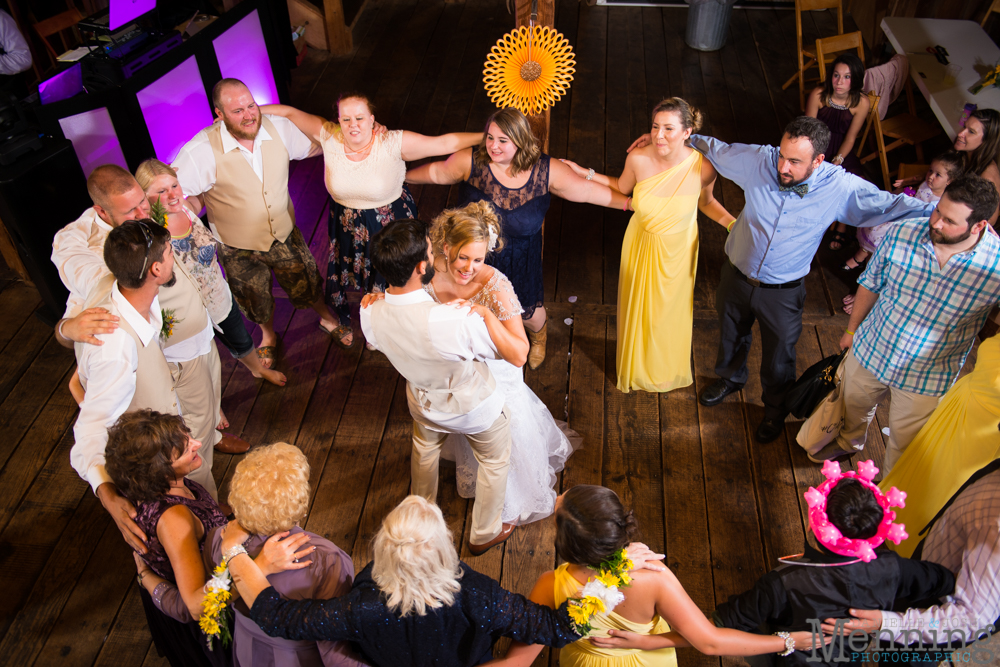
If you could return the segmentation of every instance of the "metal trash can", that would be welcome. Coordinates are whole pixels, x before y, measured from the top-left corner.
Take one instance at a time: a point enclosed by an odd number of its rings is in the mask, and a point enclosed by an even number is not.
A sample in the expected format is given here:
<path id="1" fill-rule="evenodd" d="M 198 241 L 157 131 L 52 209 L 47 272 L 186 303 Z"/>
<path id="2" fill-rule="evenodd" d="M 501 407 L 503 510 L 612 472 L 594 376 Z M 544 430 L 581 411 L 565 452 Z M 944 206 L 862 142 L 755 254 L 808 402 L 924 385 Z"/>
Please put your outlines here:
<path id="1" fill-rule="evenodd" d="M 721 49 L 727 39 L 732 9 L 737 0 L 686 0 L 689 8 L 685 40 L 687 45 L 695 49 L 703 51 L 712 51 Z"/>

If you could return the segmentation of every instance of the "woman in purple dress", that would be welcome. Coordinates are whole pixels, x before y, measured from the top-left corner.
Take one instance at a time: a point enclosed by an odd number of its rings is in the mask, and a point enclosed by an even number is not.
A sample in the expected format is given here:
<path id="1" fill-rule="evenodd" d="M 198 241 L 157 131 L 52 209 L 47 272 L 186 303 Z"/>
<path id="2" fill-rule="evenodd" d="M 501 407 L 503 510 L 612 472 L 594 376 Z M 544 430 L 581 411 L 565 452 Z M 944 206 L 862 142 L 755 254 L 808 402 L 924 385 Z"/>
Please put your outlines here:
<path id="1" fill-rule="evenodd" d="M 829 127 L 831 134 L 825 161 L 841 166 L 849 172 L 863 178 L 862 164 L 853 151 L 856 140 L 870 109 L 870 100 L 862 91 L 865 69 L 861 60 L 854 53 L 845 53 L 835 59 L 825 82 L 811 93 L 806 103 L 806 115 L 821 120 Z M 838 250 L 846 245 L 849 239 L 845 224 L 838 222 L 829 249 Z M 849 269 L 857 268 L 857 263 L 852 267 L 848 264 Z"/>
<path id="2" fill-rule="evenodd" d="M 350 592 L 354 576 L 353 564 L 349 556 L 332 542 L 297 526 L 306 518 L 311 497 L 309 463 L 300 449 L 287 443 L 277 443 L 269 446 L 252 449 L 237 466 L 230 484 L 228 499 L 239 525 L 251 535 L 243 545 L 251 555 L 257 556 L 270 536 L 306 534 L 313 551 L 308 557 L 308 567 L 270 574 L 267 581 L 285 599 L 330 599 Z M 240 667 L 270 666 L 275 667 L 351 667 L 362 664 L 349 643 L 330 641 L 299 641 L 270 637 L 249 617 L 249 609 L 241 599 L 234 603 L 235 615 L 233 643 L 234 664 Z M 222 530 L 214 529 L 208 537 L 205 553 L 208 567 L 214 568 L 222 559 Z"/>
<path id="3" fill-rule="evenodd" d="M 191 438 L 189 430 L 180 416 L 163 414 L 149 410 L 125 413 L 109 430 L 106 451 L 106 471 L 120 493 L 136 506 L 135 521 L 146 536 L 147 553 L 136 557 L 140 593 L 150 632 L 160 655 L 166 657 L 173 667 L 206 666 L 225 666 L 231 664 L 230 653 L 216 642 L 212 651 L 198 625 L 207 577 L 201 556 L 207 531 L 226 524 L 226 518 L 206 489 L 185 477 L 203 464 L 198 452 L 202 443 Z M 268 543 L 266 572 L 301 567 L 294 562 L 293 545 L 272 540 Z"/>

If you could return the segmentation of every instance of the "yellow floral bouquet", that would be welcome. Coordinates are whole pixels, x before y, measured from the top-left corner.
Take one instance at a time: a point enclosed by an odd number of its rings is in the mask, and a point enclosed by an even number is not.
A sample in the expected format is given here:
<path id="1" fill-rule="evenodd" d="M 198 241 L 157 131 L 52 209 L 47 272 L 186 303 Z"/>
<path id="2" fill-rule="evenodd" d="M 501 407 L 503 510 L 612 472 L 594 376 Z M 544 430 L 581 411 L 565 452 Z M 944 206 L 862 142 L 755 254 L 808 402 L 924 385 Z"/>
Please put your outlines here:
<path id="1" fill-rule="evenodd" d="M 601 613 L 609 613 L 625 599 L 619 588 L 630 585 L 631 579 L 629 573 L 634 566 L 624 547 L 612 558 L 600 564 L 598 575 L 587 582 L 581 590 L 581 597 L 571 599 L 568 608 L 568 612 L 576 627 L 576 632 L 585 638 L 592 630 L 590 621 L 594 615 Z"/>
<path id="2" fill-rule="evenodd" d="M 199 622 L 200 629 L 206 635 L 206 639 L 209 650 L 213 650 L 213 639 L 219 638 L 224 648 L 229 646 L 232 640 L 232 633 L 230 625 L 231 611 L 228 606 L 232 598 L 230 588 L 233 583 L 225 560 L 214 569 L 212 578 L 204 585 L 206 593 L 202 603 L 202 610 Z"/>

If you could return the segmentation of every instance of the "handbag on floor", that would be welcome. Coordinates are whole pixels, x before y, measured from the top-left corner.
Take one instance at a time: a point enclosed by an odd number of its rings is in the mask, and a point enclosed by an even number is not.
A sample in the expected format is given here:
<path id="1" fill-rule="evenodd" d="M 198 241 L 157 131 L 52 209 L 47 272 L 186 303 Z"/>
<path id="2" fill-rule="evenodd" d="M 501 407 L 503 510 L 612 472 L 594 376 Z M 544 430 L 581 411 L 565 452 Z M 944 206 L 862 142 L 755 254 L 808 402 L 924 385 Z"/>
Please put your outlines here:
<path id="1" fill-rule="evenodd" d="M 844 370 L 843 364 L 839 364 L 836 369 L 831 382 L 833 387 L 815 408 L 808 418 L 802 425 L 796 437 L 797 443 L 810 455 L 816 454 L 835 439 L 844 425 L 844 400 L 842 383 Z"/>
<path id="2" fill-rule="evenodd" d="M 842 352 L 836 355 L 832 355 L 809 367 L 787 391 L 784 400 L 784 409 L 797 418 L 804 418 L 812 413 L 816 407 L 830 392 L 834 386 L 834 378 L 846 352 Z"/>

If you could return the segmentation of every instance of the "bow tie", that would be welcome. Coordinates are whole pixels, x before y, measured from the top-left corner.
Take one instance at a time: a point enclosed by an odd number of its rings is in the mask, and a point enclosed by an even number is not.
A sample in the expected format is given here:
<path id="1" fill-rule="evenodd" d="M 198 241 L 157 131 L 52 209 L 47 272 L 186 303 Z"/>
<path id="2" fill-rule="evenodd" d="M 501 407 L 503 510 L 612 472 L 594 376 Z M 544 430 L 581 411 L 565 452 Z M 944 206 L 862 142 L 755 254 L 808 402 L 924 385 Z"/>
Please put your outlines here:
<path id="1" fill-rule="evenodd" d="M 809 188 L 808 184 L 800 184 L 792 186 L 779 186 L 779 192 L 786 192 L 790 191 L 795 193 L 801 198 L 807 194 Z"/>

